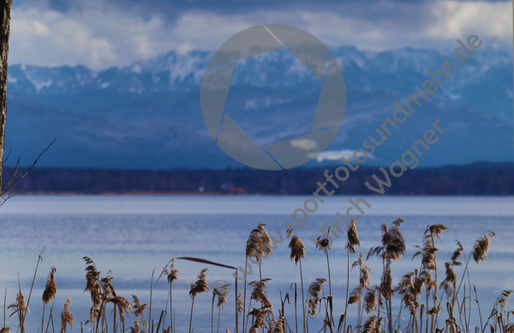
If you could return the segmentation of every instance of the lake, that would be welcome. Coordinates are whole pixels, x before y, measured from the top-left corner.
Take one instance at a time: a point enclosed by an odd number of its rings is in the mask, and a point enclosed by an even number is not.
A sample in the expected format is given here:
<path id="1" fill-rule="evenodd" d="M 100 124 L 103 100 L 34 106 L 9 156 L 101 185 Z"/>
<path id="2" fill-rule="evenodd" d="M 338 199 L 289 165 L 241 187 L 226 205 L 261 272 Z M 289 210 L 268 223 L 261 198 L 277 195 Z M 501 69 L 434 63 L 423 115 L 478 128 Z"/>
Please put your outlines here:
<path id="1" fill-rule="evenodd" d="M 6 202 L 0 209 L 3 230 L 1 237 L 0 287 L 7 288 L 7 305 L 14 302 L 18 288 L 18 271 L 23 294 L 28 295 L 39 253 L 44 249 L 29 307 L 31 312 L 27 319 L 29 329 L 34 332 L 41 320 L 42 306 L 41 296 L 51 267 L 56 267 L 55 281 L 58 289 L 54 311 L 58 331 L 60 313 L 67 296 L 72 300 L 70 308 L 76 320 L 71 332 L 80 332 L 80 322 L 86 322 L 91 304 L 89 293 L 83 292 L 86 285 L 83 256 L 92 257 L 103 276 L 111 275 L 116 293 L 132 301 L 132 294 L 138 295 L 142 302 L 149 303 L 152 269 L 156 280 L 170 258 L 184 256 L 201 258 L 237 267 L 244 265 L 246 240 L 250 231 L 260 222 L 265 223 L 269 234 L 276 237 L 276 229 L 285 235 L 284 221 L 310 196 L 206 196 L 52 195 L 18 195 Z M 381 244 L 381 224 L 388 224 L 400 216 L 405 220 L 400 229 L 405 236 L 407 249 L 405 256 L 393 264 L 393 281 L 397 283 L 402 275 L 419 267 L 419 257 L 410 261 L 416 250 L 413 246 L 422 242 L 423 233 L 429 224 L 443 224 L 450 228 L 436 243 L 440 281 L 444 274 L 444 264 L 456 248 L 455 238 L 462 242 L 467 257 L 478 235 L 491 230 L 498 235 L 492 240 L 488 259 L 483 263 L 470 262 L 471 281 L 476 285 L 483 313 L 489 313 L 495 297 L 504 289 L 514 289 L 514 197 L 362 196 L 371 205 L 356 223 L 362 245 L 350 259 L 356 261 L 361 250 L 365 257 L 371 247 Z M 202 268 L 208 267 L 207 277 L 210 287 L 218 279 L 232 284 L 230 294 L 221 314 L 220 331 L 225 332 L 225 328 L 234 329 L 234 285 L 233 270 L 180 260 L 175 267 L 180 271 L 173 290 L 177 332 L 188 332 L 190 304 L 189 288 Z M 326 222 L 332 224 L 336 219 L 335 213 L 347 208 L 349 196 L 333 196 L 327 198 L 315 213 L 309 214 L 305 227 L 297 232 L 306 245 L 306 259 L 303 263 L 305 291 L 314 278 L 327 278 L 326 258 L 323 252 L 319 252 L 308 238 L 322 234 L 317 230 Z M 275 317 L 280 304 L 280 294 L 291 293 L 291 282 L 300 282 L 298 266 L 290 262 L 287 238 L 262 265 L 262 276 L 273 279 L 268 283 L 268 294 L 274 305 Z M 335 240 L 329 251 L 335 311 L 338 317 L 343 310 L 346 287 L 346 242 L 344 237 Z M 210 311 L 212 294 L 201 294 L 196 298 L 193 324 L 199 332 L 210 331 Z M 154 288 L 152 316 L 156 322 L 166 305 L 168 286 L 163 278 Z M 380 284 L 381 262 L 373 256 L 365 263 L 372 268 L 372 284 Z M 286 305 L 286 313 L 290 326 L 294 326 L 294 305 Z M 350 289 L 358 283 L 357 270 L 350 277 Z M 11 317 L 6 326 L 16 327 L 16 319 Z M 319 317 L 309 325 L 316 327 L 323 320 Z M 127 320 L 127 327 L 131 326 L 135 319 L 132 314 Z M 247 280 L 258 280 L 258 274 L 252 274 Z M 456 268 L 459 278 L 463 268 Z M 350 318 L 355 313 L 350 308 Z"/>

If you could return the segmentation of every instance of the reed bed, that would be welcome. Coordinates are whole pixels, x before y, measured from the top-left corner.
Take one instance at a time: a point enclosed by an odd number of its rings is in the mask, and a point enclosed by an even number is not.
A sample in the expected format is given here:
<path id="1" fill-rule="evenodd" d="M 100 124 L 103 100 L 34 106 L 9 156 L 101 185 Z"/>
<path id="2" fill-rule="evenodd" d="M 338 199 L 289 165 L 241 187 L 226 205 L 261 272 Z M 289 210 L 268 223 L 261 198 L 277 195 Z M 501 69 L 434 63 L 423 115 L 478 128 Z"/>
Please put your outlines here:
<path id="1" fill-rule="evenodd" d="M 85 256 L 85 292 L 90 294 L 91 306 L 86 321 L 80 321 L 80 332 L 103 333 L 159 333 L 194 332 L 195 301 L 208 299 L 200 294 L 211 294 L 210 331 L 219 333 L 220 329 L 230 332 L 257 333 L 313 332 L 350 333 L 514 333 L 514 323 L 509 321 L 514 312 L 508 310 L 509 298 L 514 291 L 508 289 L 501 292 L 490 309 L 483 309 L 478 298 L 476 286 L 471 281 L 469 270 L 470 264 L 482 264 L 487 259 L 491 241 L 496 235 L 491 230 L 479 236 L 467 253 L 460 242 L 456 242 L 455 250 L 449 258 L 439 258 L 436 244 L 448 228 L 442 224 L 428 225 L 422 236 L 422 241 L 411 261 L 415 267 L 393 282 L 395 263 L 406 255 L 406 242 L 401 231 L 403 219 L 399 218 L 381 227 L 382 237 L 368 252 L 362 251 L 356 223 L 352 222 L 346 233 L 346 243 L 343 252 L 335 250 L 330 253 L 332 242 L 330 232 L 317 238 L 316 248 L 321 252 L 316 260 L 326 260 L 326 272 L 305 286 L 302 263 L 306 259 L 305 244 L 293 230 L 287 230 L 291 264 L 298 267 L 298 275 L 293 278 L 289 294 L 280 292 L 280 304 L 272 304 L 267 291 L 272 279 L 267 277 L 263 259 L 271 257 L 278 246 L 271 241 L 264 224 L 260 223 L 250 232 L 244 253 L 248 262 L 259 264 L 258 280 L 246 281 L 251 275 L 244 275 L 243 290 L 238 292 L 236 279 L 233 300 L 229 299 L 229 284 L 209 288 L 207 267 L 212 265 L 238 271 L 235 267 L 193 257 L 172 258 L 155 282 L 152 274 L 149 303 L 142 303 L 137 295 L 131 295 L 132 302 L 117 294 L 110 271 L 105 277 L 91 258 Z M 181 277 L 176 267 L 179 260 L 189 260 L 205 265 L 190 286 L 189 295 L 192 302 L 179 307 L 190 307 L 190 316 L 176 320 L 174 315 L 173 284 Z M 27 301 L 19 287 L 15 301 L 7 307 L 4 296 L 4 325 L 0 333 L 16 332 L 25 333 L 25 321 L 30 312 L 29 303 L 40 262 L 39 258 Z M 54 302 L 58 289 L 54 277 L 58 270 L 52 267 L 47 278 L 41 304 L 34 304 L 30 307 L 42 306 L 43 312 L 37 332 L 45 333 L 59 331 L 58 318 L 54 314 Z M 345 258 L 345 276 L 337 276 L 346 291 L 333 294 L 332 286 L 334 282 L 330 264 L 330 255 Z M 165 308 L 152 312 L 153 287 L 162 277 L 169 285 Z M 74 321 L 70 297 L 61 306 L 60 333 L 73 329 Z M 233 326 L 220 328 L 220 320 L 224 304 L 234 302 L 235 311 Z M 17 329 L 6 327 L 6 313 L 17 318 Z M 367 262 L 372 260 L 380 262 L 381 270 L 374 273 L 375 279 Z M 445 276 L 438 276 L 438 266 L 444 267 Z M 343 307 L 334 308 L 336 298 Z M 320 328 L 312 328 L 314 320 Z M 460 266 L 460 276 L 454 269 Z M 350 316 L 349 309 L 356 315 Z"/>

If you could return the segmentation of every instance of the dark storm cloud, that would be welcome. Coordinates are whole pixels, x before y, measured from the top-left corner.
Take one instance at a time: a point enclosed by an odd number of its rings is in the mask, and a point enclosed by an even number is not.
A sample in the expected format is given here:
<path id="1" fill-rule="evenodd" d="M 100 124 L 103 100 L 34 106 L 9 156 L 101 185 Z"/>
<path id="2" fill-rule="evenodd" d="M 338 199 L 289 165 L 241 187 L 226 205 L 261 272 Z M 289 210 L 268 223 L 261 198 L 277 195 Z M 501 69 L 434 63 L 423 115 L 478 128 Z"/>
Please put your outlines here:
<path id="1" fill-rule="evenodd" d="M 185 11 L 194 10 L 210 11 L 219 14 L 245 13 L 249 11 L 260 10 L 281 10 L 286 9 L 309 8 L 314 9 L 337 5 L 352 3 L 361 3 L 362 5 L 371 6 L 381 1 L 378 0 L 322 0 L 318 1 L 306 0 L 283 0 L 279 1 L 273 0 L 248 1 L 234 0 L 223 0 L 219 1 L 203 0 L 148 0 L 143 2 L 140 0 L 103 0 L 107 3 L 118 6 L 122 9 L 131 9 L 135 8 L 144 13 L 148 12 L 165 14 L 175 16 Z M 46 5 L 51 8 L 58 11 L 63 12 L 73 8 L 79 8 L 87 3 L 79 0 L 46 0 Z M 392 2 L 407 3 L 418 3 L 428 2 L 425 0 L 392 0 Z M 22 2 L 30 3 L 31 2 L 37 2 L 33 0 L 22 0 Z M 92 0 L 88 0 L 89 3 L 103 1 Z"/>
<path id="2" fill-rule="evenodd" d="M 109 0 L 108 3 L 112 4 L 116 4 L 124 8 L 136 7 L 145 11 L 158 11 L 173 14 L 177 12 L 191 10 L 200 10 L 211 11 L 219 13 L 232 13 L 266 9 L 277 9 L 314 8 L 352 3 L 359 3 L 364 6 L 372 6 L 378 3 L 391 2 L 406 4 L 419 4 L 435 2 L 431 0 L 392 0 L 388 1 L 378 0 L 320 0 L 316 1 L 310 0 L 283 0 L 279 1 L 273 0 L 246 1 L 236 0 L 222 0 L 218 1 L 206 0 L 149 0 L 145 1 L 137 0 Z M 79 3 L 84 4 L 84 1 L 74 0 L 47 0 L 47 4 L 56 10 L 63 11 L 67 10 L 72 7 L 72 3 Z M 504 2 L 509 0 L 488 0 L 488 2 Z M 26 2 L 36 2 L 32 0 L 23 0 Z M 95 1 L 90 0 L 86 2 Z"/>
<path id="3" fill-rule="evenodd" d="M 92 4 L 98 6 L 105 4 L 117 7 L 122 10 L 136 11 L 144 17 L 148 17 L 157 14 L 164 15 L 168 18 L 175 18 L 188 11 L 193 10 L 212 12 L 220 15 L 245 14 L 253 11 L 268 10 L 285 10 L 306 9 L 316 11 L 331 9 L 340 10 L 344 6 L 346 12 L 350 11 L 372 19 L 384 19 L 383 10 L 395 4 L 415 6 L 425 5 L 435 2 L 431 0 L 391 0 L 387 1 L 379 0 L 321 0 L 317 1 L 309 0 L 283 0 L 279 1 L 273 0 L 246 1 L 236 0 L 221 0 L 217 1 L 207 0 L 148 0 L 144 1 L 138 0 L 48 0 L 42 1 L 34 0 L 19 0 L 14 3 L 15 6 L 26 4 L 33 6 L 47 7 L 62 13 L 72 10 L 79 10 L 84 7 Z M 505 2 L 509 0 L 485 0 L 489 2 Z M 349 10 L 349 6 L 355 9 Z"/>
<path id="4" fill-rule="evenodd" d="M 511 5 L 503 1 L 477 2 L 473 1 L 379 0 L 321 0 L 316 2 L 303 0 L 262 0 L 258 1 L 234 0 L 187 0 L 16 0 L 14 4 L 12 34 L 17 42 L 13 43 L 11 49 L 12 58 L 22 63 L 43 65 L 70 64 L 84 64 L 96 69 L 111 66 L 124 66 L 141 59 L 147 59 L 172 50 L 182 53 L 195 49 L 214 50 L 231 36 L 246 27 L 268 23 L 277 23 L 291 25 L 312 33 L 329 46 L 352 45 L 364 50 L 385 50 L 407 47 L 441 48 L 457 36 L 472 32 L 511 43 Z"/>
<path id="5" fill-rule="evenodd" d="M 162 16 L 168 25 L 174 26 L 176 22 L 184 13 L 192 11 L 208 12 L 223 16 L 230 16 L 236 14 L 247 14 L 265 11 L 288 11 L 300 10 L 312 12 L 331 12 L 343 17 L 348 17 L 367 21 L 390 30 L 400 30 L 408 29 L 412 32 L 420 31 L 433 22 L 436 18 L 430 8 L 435 1 L 423 0 L 323 0 L 316 1 L 308 0 L 261 0 L 257 1 L 223 0 L 215 1 L 207 0 L 88 0 L 20 0 L 16 3 L 49 8 L 62 13 L 73 11 L 80 11 L 87 7 L 95 7 L 100 9 L 108 7 L 134 14 L 146 21 L 157 15 Z M 504 2 L 507 0 L 490 0 L 487 2 Z"/>

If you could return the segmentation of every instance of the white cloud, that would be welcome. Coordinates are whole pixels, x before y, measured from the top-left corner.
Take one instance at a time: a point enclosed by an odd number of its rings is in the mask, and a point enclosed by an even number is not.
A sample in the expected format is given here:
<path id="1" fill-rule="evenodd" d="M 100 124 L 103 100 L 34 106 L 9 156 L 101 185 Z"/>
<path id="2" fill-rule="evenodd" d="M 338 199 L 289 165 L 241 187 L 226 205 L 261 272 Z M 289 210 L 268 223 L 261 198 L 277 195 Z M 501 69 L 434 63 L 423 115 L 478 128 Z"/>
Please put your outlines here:
<path id="1" fill-rule="evenodd" d="M 477 34 L 483 39 L 490 38 L 492 44 L 503 40 L 506 46 L 512 45 L 512 6 L 510 2 L 451 1 L 431 2 L 419 4 L 400 2 L 379 1 L 372 8 L 356 3 L 339 5 L 329 9 L 309 10 L 300 8 L 289 10 L 257 10 L 223 16 L 212 12 L 194 10 L 186 12 L 171 22 L 157 12 L 144 19 L 132 11 L 124 11 L 105 2 L 89 5 L 85 2 L 80 10 L 71 10 L 64 14 L 47 8 L 20 6 L 13 8 L 10 47 L 10 63 L 20 63 L 44 65 L 81 64 L 97 69 L 112 66 L 126 66 L 134 61 L 155 56 L 171 49 L 184 53 L 192 49 L 215 50 L 232 35 L 250 26 L 266 23 L 278 23 L 291 25 L 308 31 L 328 45 L 354 45 L 360 49 L 381 50 L 408 46 L 423 47 L 440 47 L 470 34 Z"/>
<path id="2" fill-rule="evenodd" d="M 512 39 L 512 2 L 498 2 L 494 3 L 488 2 L 473 2 L 469 3 L 456 1 L 439 2 L 433 9 L 438 20 L 427 30 L 427 35 L 436 38 L 444 38 L 455 39 L 459 37 L 463 37 L 467 34 L 471 33 L 483 36 L 491 37 L 508 38 Z"/>
<path id="3" fill-rule="evenodd" d="M 10 63 L 44 64 L 48 65 L 61 64 L 79 64 L 84 63 L 93 67 L 102 67 L 107 61 L 114 61 L 118 58 L 114 51 L 114 45 L 106 37 L 93 35 L 87 24 L 78 20 L 68 18 L 61 14 L 52 11 L 40 12 L 34 9 L 27 9 L 22 11 L 13 11 L 11 25 L 10 53 L 9 58 Z"/>

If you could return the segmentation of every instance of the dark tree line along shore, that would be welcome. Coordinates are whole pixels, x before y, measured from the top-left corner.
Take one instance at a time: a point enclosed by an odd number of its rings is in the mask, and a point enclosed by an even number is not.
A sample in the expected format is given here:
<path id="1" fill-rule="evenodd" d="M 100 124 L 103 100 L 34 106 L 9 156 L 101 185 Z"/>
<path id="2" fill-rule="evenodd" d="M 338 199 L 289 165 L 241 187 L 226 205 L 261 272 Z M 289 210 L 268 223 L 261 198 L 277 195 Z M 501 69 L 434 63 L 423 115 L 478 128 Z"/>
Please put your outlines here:
<path id="1" fill-rule="evenodd" d="M 83 193 L 87 194 L 110 193 L 186 193 L 283 194 L 312 194 L 317 188 L 316 181 L 324 182 L 324 168 L 308 169 L 299 168 L 274 172 L 250 169 L 198 170 L 170 170 L 166 171 L 148 170 L 64 169 L 60 168 L 35 168 L 16 185 L 15 193 Z M 418 168 L 406 171 L 402 177 L 391 178 L 392 186 L 386 189 L 385 194 L 426 195 L 514 195 L 514 163 L 488 163 L 484 162 L 461 166 L 447 166 L 432 168 Z M 348 180 L 341 182 L 336 194 L 374 194 L 363 184 L 367 181 L 375 185 L 372 175 L 378 171 L 378 167 L 362 167 L 352 173 Z M 329 172 L 333 173 L 336 167 L 328 167 Z M 8 169 L 5 175 L 10 174 Z"/>

